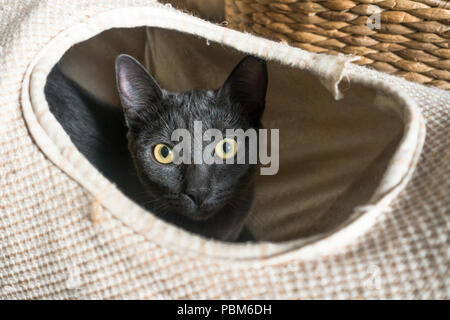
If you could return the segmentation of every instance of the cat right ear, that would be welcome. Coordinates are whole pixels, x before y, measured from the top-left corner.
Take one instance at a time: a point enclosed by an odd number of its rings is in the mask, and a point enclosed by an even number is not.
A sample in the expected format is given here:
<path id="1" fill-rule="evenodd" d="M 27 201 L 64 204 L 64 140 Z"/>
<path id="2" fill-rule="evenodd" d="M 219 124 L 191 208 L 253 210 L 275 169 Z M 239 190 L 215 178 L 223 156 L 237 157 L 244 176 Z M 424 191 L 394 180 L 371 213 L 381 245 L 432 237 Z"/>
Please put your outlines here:
<path id="1" fill-rule="evenodd" d="M 251 56 L 247 56 L 241 60 L 228 77 L 223 86 L 219 89 L 218 96 L 220 100 L 230 101 L 239 104 L 247 113 L 251 121 L 255 124 L 259 123 L 264 111 L 265 105 L 265 100 L 268 83 L 268 79 L 267 66 L 264 60 Z"/>
<path id="2" fill-rule="evenodd" d="M 137 121 L 141 118 L 142 113 L 145 109 L 155 105 L 162 99 L 162 91 L 158 84 L 143 66 L 135 59 L 128 55 L 122 54 L 117 57 L 115 65 L 116 69 L 116 81 L 126 120 L 129 125 Z"/>

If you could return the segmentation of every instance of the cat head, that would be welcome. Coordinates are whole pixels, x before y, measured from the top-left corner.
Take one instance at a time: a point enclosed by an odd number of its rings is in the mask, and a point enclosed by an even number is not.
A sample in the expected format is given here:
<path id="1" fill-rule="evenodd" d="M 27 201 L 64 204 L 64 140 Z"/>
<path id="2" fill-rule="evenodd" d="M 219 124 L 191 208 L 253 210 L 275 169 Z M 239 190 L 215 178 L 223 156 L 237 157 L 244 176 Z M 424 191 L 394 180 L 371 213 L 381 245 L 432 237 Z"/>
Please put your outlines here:
<path id="1" fill-rule="evenodd" d="M 222 86 L 216 90 L 194 90 L 178 93 L 169 92 L 161 88 L 155 80 L 139 62 L 127 55 L 120 55 L 116 61 L 117 84 L 128 129 L 129 148 L 140 179 L 152 197 L 150 208 L 156 214 L 168 221 L 205 236 L 223 240 L 233 240 L 244 225 L 253 197 L 253 182 L 257 165 L 247 163 L 242 164 L 212 163 L 189 163 L 174 164 L 172 157 L 172 149 L 177 142 L 171 140 L 173 130 L 182 129 L 194 134 L 194 125 L 200 121 L 202 130 L 217 129 L 226 137 L 226 129 L 257 129 L 261 127 L 261 118 L 264 111 L 268 77 L 266 63 L 258 58 L 247 56 L 236 66 Z M 236 141 L 225 140 L 230 143 L 220 142 L 224 152 Z M 212 142 L 200 141 L 202 149 Z M 247 139 L 243 146 L 238 147 L 248 149 L 250 143 Z M 213 151 L 210 156 L 217 157 L 218 153 Z M 220 155 L 224 153 L 216 149 Z"/>

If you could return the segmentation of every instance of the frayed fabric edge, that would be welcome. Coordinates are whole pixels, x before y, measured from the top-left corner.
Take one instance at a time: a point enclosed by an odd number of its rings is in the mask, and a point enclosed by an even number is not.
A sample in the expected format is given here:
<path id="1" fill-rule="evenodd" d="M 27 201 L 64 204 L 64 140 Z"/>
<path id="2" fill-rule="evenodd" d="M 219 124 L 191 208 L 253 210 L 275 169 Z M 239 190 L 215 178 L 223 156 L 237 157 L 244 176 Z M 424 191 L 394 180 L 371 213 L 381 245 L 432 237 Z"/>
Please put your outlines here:
<path id="1" fill-rule="evenodd" d="M 330 91 L 333 96 L 335 100 L 341 100 L 344 96 L 339 89 L 339 85 L 345 74 L 345 71 L 349 63 L 358 60 L 359 58 L 355 56 L 346 56 L 342 55 L 338 56 L 334 56 L 322 54 L 319 54 L 312 56 L 312 65 L 315 67 L 311 71 L 319 76 L 320 82 Z"/>

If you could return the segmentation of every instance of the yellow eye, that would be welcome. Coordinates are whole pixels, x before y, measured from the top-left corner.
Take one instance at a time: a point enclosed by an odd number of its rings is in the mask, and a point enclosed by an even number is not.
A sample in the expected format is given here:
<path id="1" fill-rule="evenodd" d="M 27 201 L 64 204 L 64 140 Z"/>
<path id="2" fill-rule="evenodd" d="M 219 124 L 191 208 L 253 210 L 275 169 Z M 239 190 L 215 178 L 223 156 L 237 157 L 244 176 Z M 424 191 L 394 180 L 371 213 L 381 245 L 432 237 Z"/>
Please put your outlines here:
<path id="1" fill-rule="evenodd" d="M 231 158 L 235 156 L 237 152 L 237 142 L 233 139 L 229 138 L 225 138 L 218 143 L 215 148 L 215 152 L 218 157 L 222 159 L 227 159 Z"/>
<path id="2" fill-rule="evenodd" d="M 163 164 L 167 164 L 172 163 L 173 159 L 173 156 L 172 151 L 170 147 L 164 144 L 157 144 L 154 148 L 154 156 L 157 161 Z"/>

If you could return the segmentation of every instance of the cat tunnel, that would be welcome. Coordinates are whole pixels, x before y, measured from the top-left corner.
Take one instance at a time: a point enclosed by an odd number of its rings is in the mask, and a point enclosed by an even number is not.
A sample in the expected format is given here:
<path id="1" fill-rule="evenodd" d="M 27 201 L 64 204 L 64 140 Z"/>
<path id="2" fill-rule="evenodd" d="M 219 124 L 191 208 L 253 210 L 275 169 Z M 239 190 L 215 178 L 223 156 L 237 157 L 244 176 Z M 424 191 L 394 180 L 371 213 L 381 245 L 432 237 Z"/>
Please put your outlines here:
<path id="1" fill-rule="evenodd" d="M 56 0 L 39 1 L 8 1 L 0 9 L 0 297 L 4 299 L 54 299 L 239 298 L 243 299 L 366 298 L 448 298 L 450 156 L 449 133 L 450 119 L 448 91 L 424 86 L 353 64 L 354 57 L 317 54 L 229 29 L 148 0 L 90 1 L 64 3 Z M 49 110 L 44 91 L 49 72 L 57 63 L 64 73 L 100 99 L 120 107 L 114 80 L 114 58 L 121 53 L 133 55 L 145 65 L 164 89 L 175 91 L 219 87 L 236 63 L 247 53 L 268 60 L 269 82 L 264 127 L 280 129 L 280 161 L 278 175 L 257 177 L 255 201 L 247 224 L 257 241 L 246 243 L 230 243 L 207 239 L 164 222 L 126 197 L 114 181 L 109 181 L 77 150 L 64 130 Z"/>

